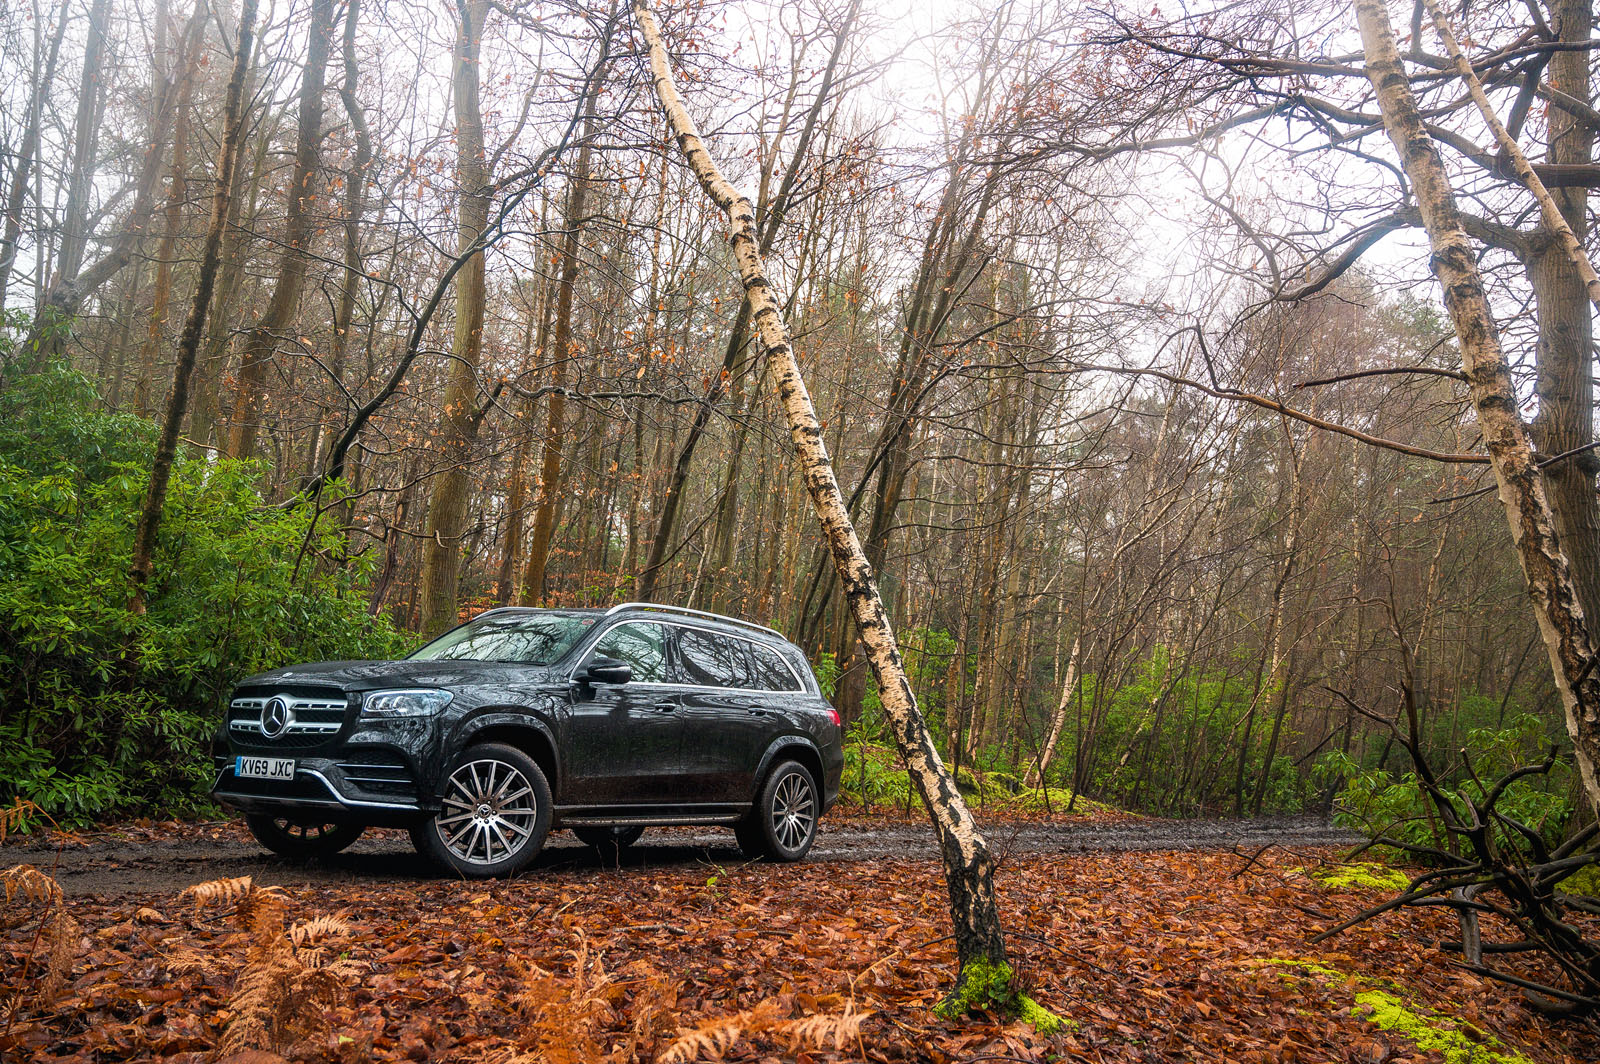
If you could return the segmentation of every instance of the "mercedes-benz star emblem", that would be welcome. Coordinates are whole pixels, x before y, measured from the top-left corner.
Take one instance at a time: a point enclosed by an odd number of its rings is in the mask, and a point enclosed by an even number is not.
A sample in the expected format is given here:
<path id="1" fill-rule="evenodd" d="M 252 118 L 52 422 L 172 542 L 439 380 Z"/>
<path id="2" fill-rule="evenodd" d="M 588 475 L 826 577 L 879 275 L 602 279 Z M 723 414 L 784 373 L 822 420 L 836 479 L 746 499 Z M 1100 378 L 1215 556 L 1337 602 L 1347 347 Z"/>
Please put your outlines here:
<path id="1" fill-rule="evenodd" d="M 261 722 L 262 734 L 268 738 L 276 738 L 284 732 L 293 720 L 293 712 L 283 697 L 274 697 L 267 701 L 262 711 Z"/>

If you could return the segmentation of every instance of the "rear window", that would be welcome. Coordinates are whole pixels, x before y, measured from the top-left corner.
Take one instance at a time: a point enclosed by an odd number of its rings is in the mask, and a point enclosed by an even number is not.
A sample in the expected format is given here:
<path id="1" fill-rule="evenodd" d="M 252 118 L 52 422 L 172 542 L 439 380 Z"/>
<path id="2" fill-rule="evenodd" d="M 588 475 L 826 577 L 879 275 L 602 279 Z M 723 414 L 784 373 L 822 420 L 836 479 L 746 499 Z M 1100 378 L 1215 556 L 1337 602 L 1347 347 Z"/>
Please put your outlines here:
<path id="1" fill-rule="evenodd" d="M 678 628 L 679 655 L 686 677 L 685 682 L 693 685 L 730 688 L 752 688 L 756 686 L 752 663 L 747 652 L 748 644 L 739 639 L 691 628 Z"/>
<path id="2" fill-rule="evenodd" d="M 801 691 L 802 687 L 784 660 L 778 652 L 764 645 L 752 643 L 748 644 L 752 659 L 756 687 L 767 690 L 781 692 Z"/>

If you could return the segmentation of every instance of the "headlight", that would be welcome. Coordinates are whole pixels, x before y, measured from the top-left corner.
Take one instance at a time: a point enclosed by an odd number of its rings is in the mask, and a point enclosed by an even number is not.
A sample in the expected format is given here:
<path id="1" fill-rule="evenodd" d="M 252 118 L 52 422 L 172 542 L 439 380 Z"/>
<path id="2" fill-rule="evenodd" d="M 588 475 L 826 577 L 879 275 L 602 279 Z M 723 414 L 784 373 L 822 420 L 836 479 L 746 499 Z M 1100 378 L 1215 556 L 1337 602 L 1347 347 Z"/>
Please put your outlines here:
<path id="1" fill-rule="evenodd" d="M 402 689 L 369 692 L 364 696 L 361 713 L 362 718 L 392 718 L 430 716 L 438 713 L 451 702 L 453 697 L 450 692 L 436 689 Z"/>

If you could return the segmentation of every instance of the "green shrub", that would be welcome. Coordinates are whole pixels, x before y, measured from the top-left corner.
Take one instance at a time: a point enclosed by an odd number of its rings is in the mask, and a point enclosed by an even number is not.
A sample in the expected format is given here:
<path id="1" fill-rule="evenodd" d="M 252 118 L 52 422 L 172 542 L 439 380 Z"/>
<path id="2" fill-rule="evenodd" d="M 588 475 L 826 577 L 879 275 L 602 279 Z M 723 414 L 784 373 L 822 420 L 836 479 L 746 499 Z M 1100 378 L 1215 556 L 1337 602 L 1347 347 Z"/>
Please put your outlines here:
<path id="1" fill-rule="evenodd" d="M 230 461 L 180 460 L 174 471 L 143 617 L 130 614 L 127 574 L 136 515 L 145 492 L 155 429 L 142 419 L 99 411 L 88 379 L 61 367 L 21 374 L 13 368 L 0 382 L 0 802 L 25 797 L 62 823 L 83 823 L 108 816 L 179 812 L 203 802 L 211 771 L 208 742 L 231 684 L 246 674 L 303 659 L 397 656 L 408 641 L 386 621 L 367 617 L 363 560 L 319 565 L 319 557 L 338 557 L 342 537 L 326 526 L 307 537 L 314 508 L 267 506 L 259 491 L 254 466 Z"/>
<path id="2" fill-rule="evenodd" d="M 1442 827 L 1415 771 L 1396 773 L 1381 768 L 1362 766 L 1343 753 L 1332 753 L 1318 760 L 1314 776 L 1338 787 L 1334 819 L 1340 825 L 1413 844 L 1445 849 Z M 1468 802 L 1485 798 L 1485 788 L 1518 765 L 1542 762 L 1551 742 L 1545 723 L 1528 714 L 1510 713 L 1501 728 L 1474 728 L 1467 732 L 1465 750 L 1472 767 L 1470 774 L 1458 755 L 1452 765 L 1440 759 L 1432 765 L 1441 786 L 1457 810 L 1458 819 L 1468 820 Z M 1539 833 L 1549 846 L 1558 844 L 1573 809 L 1561 781 L 1570 769 L 1562 762 L 1552 774 L 1513 781 L 1504 791 L 1495 808 Z M 1495 829 L 1504 846 L 1521 846 L 1522 841 L 1502 826 Z"/>

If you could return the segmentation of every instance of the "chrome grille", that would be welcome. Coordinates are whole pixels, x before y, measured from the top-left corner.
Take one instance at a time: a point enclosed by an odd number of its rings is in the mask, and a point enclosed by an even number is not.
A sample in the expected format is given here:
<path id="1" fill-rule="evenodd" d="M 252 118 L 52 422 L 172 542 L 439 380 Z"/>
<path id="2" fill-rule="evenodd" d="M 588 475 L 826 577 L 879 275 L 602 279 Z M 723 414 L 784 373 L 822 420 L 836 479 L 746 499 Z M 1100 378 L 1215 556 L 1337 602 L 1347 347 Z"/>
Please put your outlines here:
<path id="1" fill-rule="evenodd" d="M 283 693 L 269 695 L 237 697 L 230 702 L 229 732 L 245 738 L 273 741 L 295 737 L 315 738 L 334 735 L 342 729 L 347 707 L 347 698 L 311 697 Z M 275 698 L 282 700 L 291 717 L 281 732 L 272 736 L 266 736 L 262 724 L 262 714 L 268 703 Z"/>

